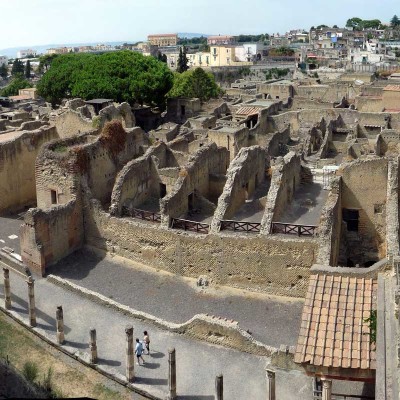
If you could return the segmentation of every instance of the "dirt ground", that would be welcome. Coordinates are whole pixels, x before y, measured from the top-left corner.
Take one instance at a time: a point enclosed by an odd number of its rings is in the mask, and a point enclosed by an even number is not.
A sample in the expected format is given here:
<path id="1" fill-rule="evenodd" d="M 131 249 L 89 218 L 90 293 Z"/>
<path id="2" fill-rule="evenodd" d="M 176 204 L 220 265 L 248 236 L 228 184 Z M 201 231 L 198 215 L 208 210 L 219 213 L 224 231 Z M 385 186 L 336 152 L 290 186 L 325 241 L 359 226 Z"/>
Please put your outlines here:
<path id="1" fill-rule="evenodd" d="M 105 377 L 99 373 L 81 364 L 77 361 L 60 352 L 40 339 L 30 332 L 26 330 L 4 313 L 0 312 L 0 357 L 4 359 L 8 356 L 9 361 L 18 371 L 22 371 L 25 363 L 28 361 L 33 362 L 38 366 L 39 373 L 35 383 L 43 381 L 45 375 L 51 366 L 52 372 L 52 385 L 53 391 L 57 397 L 86 397 L 104 400 L 146 400 L 143 396 L 133 393 L 126 388 Z"/>

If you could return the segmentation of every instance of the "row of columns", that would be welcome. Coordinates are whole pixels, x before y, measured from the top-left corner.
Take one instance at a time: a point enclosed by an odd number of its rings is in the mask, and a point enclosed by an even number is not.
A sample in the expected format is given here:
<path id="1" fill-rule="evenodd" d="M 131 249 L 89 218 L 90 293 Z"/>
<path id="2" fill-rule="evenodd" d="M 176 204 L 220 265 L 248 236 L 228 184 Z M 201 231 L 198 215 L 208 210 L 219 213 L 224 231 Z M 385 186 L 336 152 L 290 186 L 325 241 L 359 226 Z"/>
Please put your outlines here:
<path id="1" fill-rule="evenodd" d="M 26 280 L 28 287 L 28 302 L 29 318 L 29 322 L 31 327 L 35 327 L 36 325 L 35 297 L 34 294 L 34 280 L 31 275 Z M 10 284 L 9 269 L 4 267 L 3 268 L 4 280 L 5 302 L 5 307 L 8 311 L 12 308 L 11 299 L 11 291 Z"/>
<path id="2" fill-rule="evenodd" d="M 133 326 L 129 325 L 125 327 L 126 341 L 126 379 L 131 383 L 134 379 L 134 357 Z M 176 375 L 176 350 L 173 348 L 168 350 L 168 382 L 169 400 L 175 400 L 177 396 Z M 27 280 L 29 304 L 29 322 L 31 327 L 36 327 L 36 322 L 35 300 L 34 291 L 34 280 L 30 275 Z M 56 310 L 56 327 L 57 343 L 61 345 L 65 343 L 63 313 L 62 306 L 58 306 Z M 98 359 L 96 329 L 90 327 L 89 354 L 90 363 L 96 364 Z M 3 268 L 4 277 L 5 307 L 9 311 L 11 308 L 11 294 L 9 273 L 9 269 Z M 275 389 L 275 372 L 271 370 L 267 370 L 267 374 L 268 400 L 276 400 Z M 332 390 L 332 381 L 322 378 L 322 400 L 331 400 Z M 216 400 L 223 400 L 223 375 L 217 375 L 215 382 Z"/>

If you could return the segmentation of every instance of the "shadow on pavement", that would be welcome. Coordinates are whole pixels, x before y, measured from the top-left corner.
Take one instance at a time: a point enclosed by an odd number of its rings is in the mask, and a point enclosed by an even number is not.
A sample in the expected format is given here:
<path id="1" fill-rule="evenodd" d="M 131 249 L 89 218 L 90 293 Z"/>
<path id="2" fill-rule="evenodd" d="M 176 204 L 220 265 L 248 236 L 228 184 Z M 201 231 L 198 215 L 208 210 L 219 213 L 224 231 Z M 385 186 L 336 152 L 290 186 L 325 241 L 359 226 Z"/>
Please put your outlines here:
<path id="1" fill-rule="evenodd" d="M 98 358 L 98 364 L 110 366 L 120 366 L 121 364 L 121 362 L 117 361 L 109 360 L 101 358 Z"/>
<path id="2" fill-rule="evenodd" d="M 68 340 L 65 340 L 65 344 L 69 346 L 81 349 L 85 349 L 89 348 L 89 345 L 85 343 L 81 343 Z"/>
<path id="3" fill-rule="evenodd" d="M 159 363 L 150 363 L 146 361 L 144 365 L 143 363 L 143 367 L 147 369 L 157 369 L 161 366 L 160 365 Z"/>
<path id="4" fill-rule="evenodd" d="M 151 351 L 150 354 L 145 354 L 145 355 L 150 357 L 153 358 L 157 359 L 164 358 L 165 356 L 165 354 L 161 352 L 153 351 Z"/>
<path id="5" fill-rule="evenodd" d="M 150 385 L 167 385 L 168 381 L 167 379 L 149 378 L 135 376 L 135 383 L 140 383 Z"/>
<path id="6" fill-rule="evenodd" d="M 36 315 L 37 319 L 40 319 L 47 323 L 47 325 L 44 325 L 44 329 L 49 330 L 55 331 L 56 322 L 55 318 L 53 318 L 49 315 L 40 310 L 41 309 L 36 308 Z M 12 301 L 13 301 L 24 308 L 26 310 L 28 310 L 28 302 L 25 300 L 14 294 L 12 294 Z M 66 334 L 70 332 L 72 330 L 66 325 L 64 325 L 64 333 Z M 23 311 L 24 314 L 27 314 L 27 311 Z M 38 324 L 40 324 L 39 321 Z"/>
<path id="7" fill-rule="evenodd" d="M 37 323 L 37 327 L 38 327 L 44 330 L 49 331 L 56 332 L 56 328 L 52 326 L 45 324 L 41 323 Z"/>
<path id="8" fill-rule="evenodd" d="M 184 395 L 182 396 L 177 396 L 177 399 L 180 400 L 213 400 L 216 398 L 212 395 L 190 395 L 186 396 Z"/>
<path id="9" fill-rule="evenodd" d="M 78 250 L 66 257 L 56 264 L 52 266 L 46 270 L 46 275 L 53 274 L 65 279 L 73 279 L 80 280 L 88 276 L 90 272 L 104 257 L 101 256 L 90 250 L 90 249 L 85 248 Z"/>

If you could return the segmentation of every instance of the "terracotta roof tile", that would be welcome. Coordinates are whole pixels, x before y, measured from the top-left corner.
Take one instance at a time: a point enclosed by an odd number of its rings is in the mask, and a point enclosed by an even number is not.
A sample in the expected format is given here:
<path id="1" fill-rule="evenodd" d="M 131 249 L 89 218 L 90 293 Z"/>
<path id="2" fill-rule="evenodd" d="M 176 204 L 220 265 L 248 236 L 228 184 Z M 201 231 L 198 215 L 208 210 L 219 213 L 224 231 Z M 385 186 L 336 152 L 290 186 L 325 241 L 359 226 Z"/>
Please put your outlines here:
<path id="1" fill-rule="evenodd" d="M 242 107 L 237 110 L 236 114 L 239 115 L 258 115 L 260 108 L 261 107 L 250 106 L 246 106 L 248 107 Z"/>
<path id="2" fill-rule="evenodd" d="M 370 343 L 369 326 L 363 321 L 369 317 L 372 309 L 376 309 L 376 302 L 377 280 L 362 278 L 353 278 L 324 275 L 311 275 L 303 312 L 301 327 L 295 354 L 295 363 L 309 363 L 317 366 L 349 368 L 375 369 L 375 349 Z"/>
<path id="3" fill-rule="evenodd" d="M 400 85 L 388 85 L 382 90 L 387 91 L 400 91 Z"/>

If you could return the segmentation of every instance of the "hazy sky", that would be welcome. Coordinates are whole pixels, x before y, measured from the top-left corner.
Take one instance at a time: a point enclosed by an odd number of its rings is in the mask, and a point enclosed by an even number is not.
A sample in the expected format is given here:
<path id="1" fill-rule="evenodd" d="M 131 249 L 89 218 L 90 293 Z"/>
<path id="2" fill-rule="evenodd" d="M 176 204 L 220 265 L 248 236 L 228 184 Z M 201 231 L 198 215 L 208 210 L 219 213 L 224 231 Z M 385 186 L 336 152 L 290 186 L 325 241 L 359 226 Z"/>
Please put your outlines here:
<path id="1" fill-rule="evenodd" d="M 339 0 L 329 1 L 305 0 L 301 1 L 295 0 L 0 0 L 0 49 L 12 47 L 58 43 L 121 41 L 133 41 L 145 39 L 151 33 L 192 32 L 210 34 L 283 33 L 289 29 L 304 28 L 320 24 L 343 26 L 348 18 L 356 16 L 365 19 L 377 18 L 384 22 L 389 21 L 394 14 L 400 15 L 400 0 Z"/>

